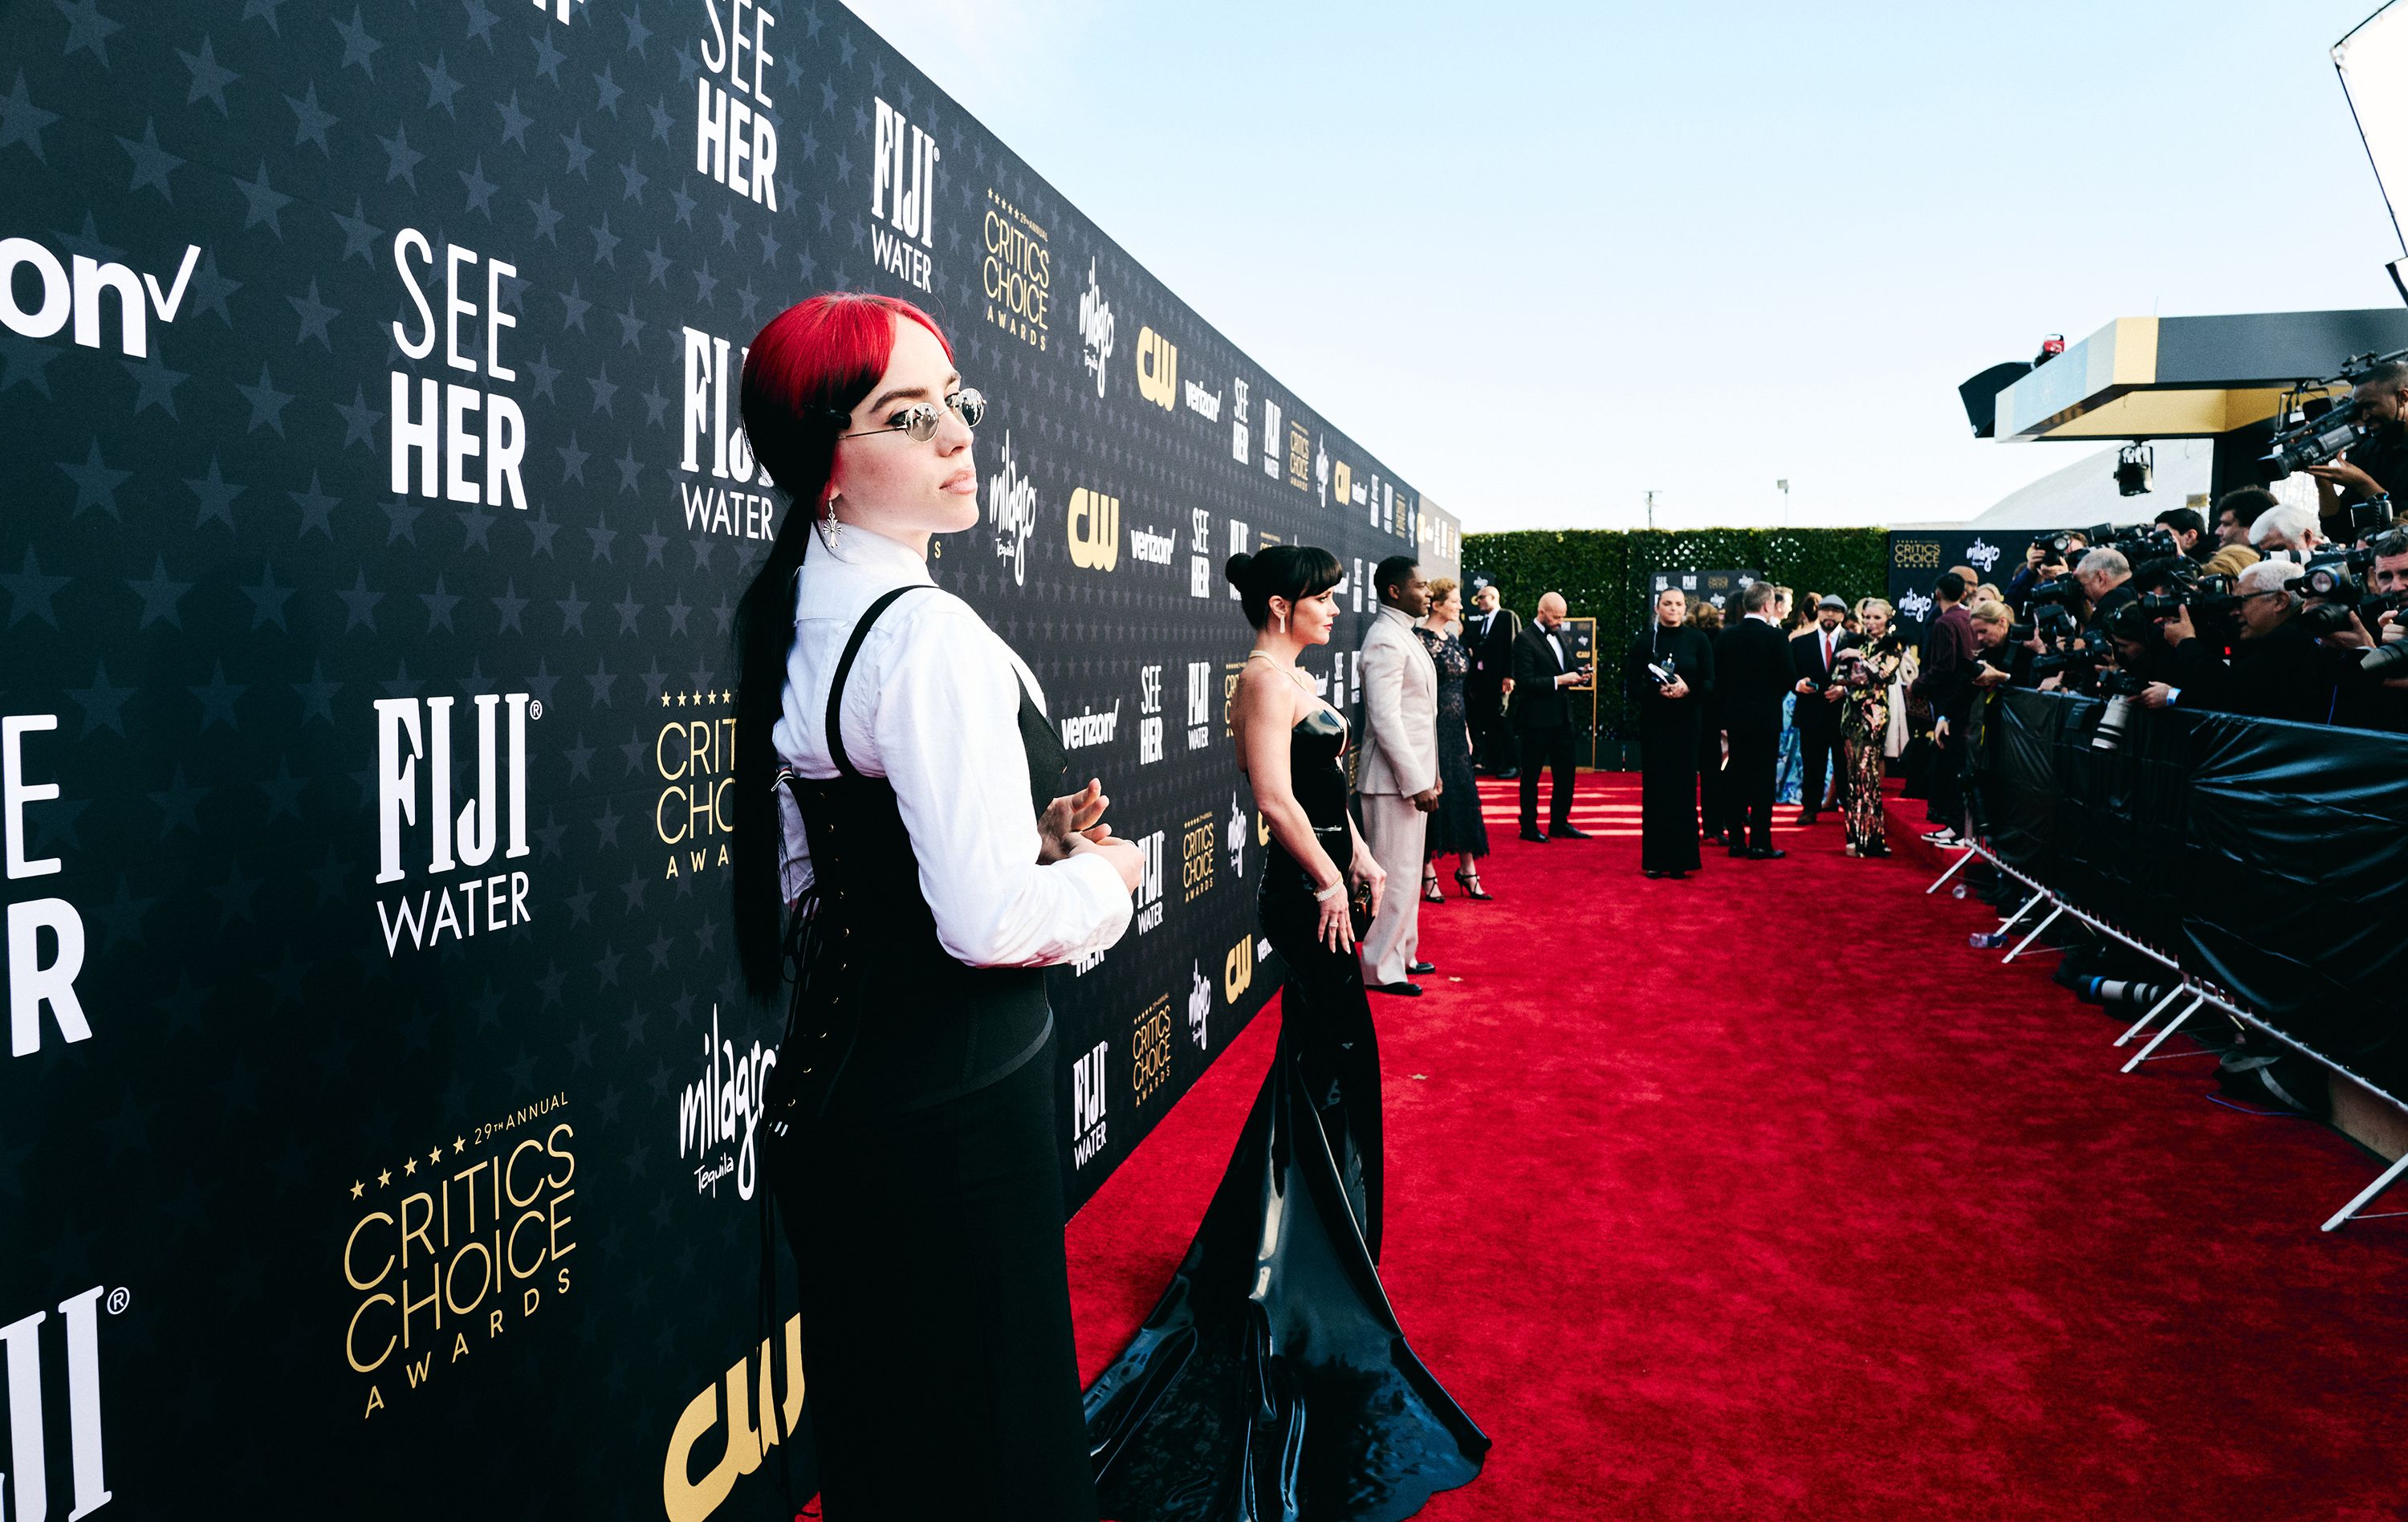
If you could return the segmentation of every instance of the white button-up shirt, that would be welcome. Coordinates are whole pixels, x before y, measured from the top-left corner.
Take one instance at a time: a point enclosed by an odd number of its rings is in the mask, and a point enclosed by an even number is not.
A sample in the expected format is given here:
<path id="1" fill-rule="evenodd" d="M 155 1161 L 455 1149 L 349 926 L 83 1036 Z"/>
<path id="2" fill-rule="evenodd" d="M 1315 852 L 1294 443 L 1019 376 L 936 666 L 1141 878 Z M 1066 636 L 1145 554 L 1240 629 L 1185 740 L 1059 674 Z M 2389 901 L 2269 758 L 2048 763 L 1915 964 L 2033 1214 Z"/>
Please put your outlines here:
<path id="1" fill-rule="evenodd" d="M 885 778 L 894 789 L 917 857 L 920 885 L 946 953 L 971 966 L 1038 966 L 1069 962 L 1117 942 L 1132 917 L 1131 897 L 1110 863 L 1089 855 L 1042 865 L 1017 712 L 1023 682 L 1041 711 L 1045 698 L 1029 668 L 959 596 L 934 589 L 900 597 L 882 613 L 861 646 L 847 682 L 839 716 L 845 752 L 856 772 Z M 895 587 L 932 585 L 925 563 L 910 547 L 856 525 L 845 525 L 836 550 L 818 532 L 796 579 L 796 630 L 773 742 L 783 763 L 807 779 L 837 776 L 824 725 L 829 693 L 845 643 L 870 603 Z M 790 903 L 813 879 L 799 811 L 781 787 L 780 804 L 785 845 L 781 883 Z"/>

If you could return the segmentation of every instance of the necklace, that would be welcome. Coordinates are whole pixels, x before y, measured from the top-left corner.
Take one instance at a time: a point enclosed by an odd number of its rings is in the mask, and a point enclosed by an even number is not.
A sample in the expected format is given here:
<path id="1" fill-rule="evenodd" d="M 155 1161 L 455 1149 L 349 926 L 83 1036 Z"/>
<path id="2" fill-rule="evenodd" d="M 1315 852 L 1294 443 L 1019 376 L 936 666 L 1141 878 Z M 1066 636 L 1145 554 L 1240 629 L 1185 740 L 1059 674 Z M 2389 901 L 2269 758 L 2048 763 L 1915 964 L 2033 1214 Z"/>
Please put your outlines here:
<path id="1" fill-rule="evenodd" d="M 1305 692 L 1318 699 L 1318 694 L 1314 692 L 1310 680 L 1293 664 L 1283 666 L 1267 652 L 1257 649 L 1249 651 L 1248 660 L 1261 659 L 1277 669 L 1281 669 Z"/>

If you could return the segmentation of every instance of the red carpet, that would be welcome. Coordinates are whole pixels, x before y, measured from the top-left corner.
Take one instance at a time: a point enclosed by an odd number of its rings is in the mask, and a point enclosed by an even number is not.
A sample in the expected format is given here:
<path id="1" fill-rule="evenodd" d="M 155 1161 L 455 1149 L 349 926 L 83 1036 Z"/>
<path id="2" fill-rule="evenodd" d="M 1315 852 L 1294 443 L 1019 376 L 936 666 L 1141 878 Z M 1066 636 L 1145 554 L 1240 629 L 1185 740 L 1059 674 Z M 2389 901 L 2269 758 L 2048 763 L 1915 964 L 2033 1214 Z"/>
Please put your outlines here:
<path id="1" fill-rule="evenodd" d="M 1922 895 L 1936 868 L 1843 858 L 1835 823 L 1780 832 L 1787 861 L 1751 864 L 1711 850 L 1701 877 L 1648 883 L 1638 872 L 1635 776 L 1584 777 L 1579 821 L 1630 819 L 1615 839 L 1525 845 L 1492 793 L 1491 902 L 1423 906 L 1423 952 L 1440 968 L 1421 1000 L 1373 997 L 1383 1045 L 1390 1206 L 1383 1277 L 1413 1345 L 1497 1443 L 1481 1481 L 1432 1501 L 1428 1519 L 1851 1517 L 2374 1518 L 2401 1515 L 2408 1472 L 2390 1406 L 2408 1338 L 2408 1221 L 2368 1222 L 2325 1237 L 2315 1227 L 2373 1174 L 2368 1156 L 2337 1134 L 2297 1119 L 2256 1117 L 2210 1102 L 2212 1058 L 2167 1060 L 2120 1078 L 2114 1024 L 2050 983 L 2051 956 L 2002 967 L 1965 940 L 1996 922 L 1980 903 Z M 1082 1369 L 1092 1378 L 1140 1322 L 1193 1230 L 1269 1058 L 1276 1005 L 1226 1055 L 1069 1228 Z"/>

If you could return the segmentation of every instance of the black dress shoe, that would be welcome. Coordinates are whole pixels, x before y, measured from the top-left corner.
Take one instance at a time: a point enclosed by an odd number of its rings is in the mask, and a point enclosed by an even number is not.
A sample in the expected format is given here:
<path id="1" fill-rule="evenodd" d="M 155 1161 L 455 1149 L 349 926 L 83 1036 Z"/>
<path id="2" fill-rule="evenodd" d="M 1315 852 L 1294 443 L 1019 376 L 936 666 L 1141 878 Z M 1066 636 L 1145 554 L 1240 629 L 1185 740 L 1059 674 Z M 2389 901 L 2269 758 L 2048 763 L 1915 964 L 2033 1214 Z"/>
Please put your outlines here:
<path id="1" fill-rule="evenodd" d="M 1420 997 L 1424 991 L 1419 984 L 1410 982 L 1367 985 L 1368 992 L 1401 997 Z"/>
<path id="2" fill-rule="evenodd" d="M 1798 822 L 1800 826 L 1813 826 L 1818 822 L 1818 815 L 1813 811 L 1803 811 Z"/>
<path id="3" fill-rule="evenodd" d="M 1519 775 L 1518 768 L 1510 768 L 1493 773 L 1494 779 L 1501 781 L 1510 781 L 1517 779 Z"/>
<path id="4" fill-rule="evenodd" d="M 1432 974 L 1437 970 L 1434 965 L 1426 961 L 1416 961 L 1409 964 L 1408 973 L 1415 976 Z"/>
<path id="5" fill-rule="evenodd" d="M 1570 838 L 1574 839 L 1586 839 L 1593 838 L 1591 833 L 1567 824 L 1551 826 L 1549 833 L 1551 839 Z"/>
<path id="6" fill-rule="evenodd" d="M 1642 869 L 1642 873 L 1645 878 L 1652 880 L 1656 880 L 1665 877 L 1666 873 L 1662 869 Z"/>
<path id="7" fill-rule="evenodd" d="M 1534 828 L 1526 827 L 1520 830 L 1520 840 L 1539 843 L 1544 843 L 1550 839 L 1546 834 Z"/>
<path id="8" fill-rule="evenodd" d="M 1757 848 L 1749 850 L 1746 854 L 1749 859 L 1759 860 L 1779 859 L 1786 856 L 1785 851 L 1775 848 Z"/>
<path id="9" fill-rule="evenodd" d="M 1675 869 L 1664 874 L 1674 880 L 1684 880 L 1688 874 L 1686 869 Z"/>

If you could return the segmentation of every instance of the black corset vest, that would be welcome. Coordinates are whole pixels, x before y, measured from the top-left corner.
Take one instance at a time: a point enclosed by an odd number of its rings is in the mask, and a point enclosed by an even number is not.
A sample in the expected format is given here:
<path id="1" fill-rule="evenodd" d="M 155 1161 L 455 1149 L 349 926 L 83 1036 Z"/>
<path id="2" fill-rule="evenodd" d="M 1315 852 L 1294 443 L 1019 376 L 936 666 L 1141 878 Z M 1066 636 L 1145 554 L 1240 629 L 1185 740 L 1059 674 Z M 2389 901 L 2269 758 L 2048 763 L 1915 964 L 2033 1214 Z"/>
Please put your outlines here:
<path id="1" fill-rule="evenodd" d="M 971 1093 L 1009 1075 L 1040 1050 L 1053 1027 L 1040 968 L 972 969 L 945 952 L 919 882 L 920 865 L 891 783 L 855 770 L 843 746 L 838 714 L 848 678 L 867 631 L 889 605 L 914 586 L 885 593 L 866 610 L 848 640 L 833 680 L 824 718 L 829 752 L 839 775 L 818 780 L 784 775 L 805 826 L 814 883 L 796 907 L 786 943 L 793 991 L 786 1036 L 765 1096 L 765 1121 L 779 1135 L 791 1124 L 873 1118 L 921 1109 Z M 1068 754 L 1024 687 L 1018 713 L 1033 810 L 1039 812 L 1063 790 Z"/>

